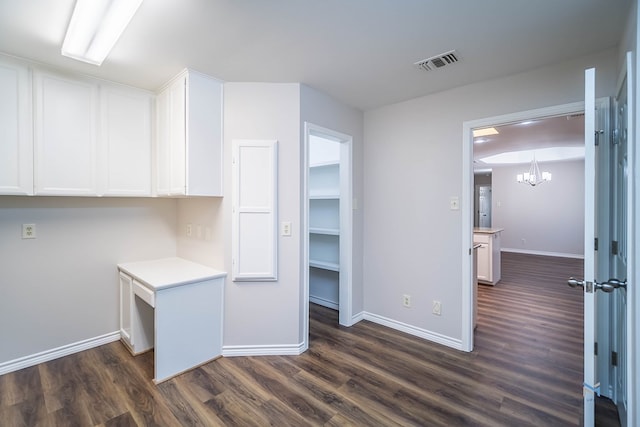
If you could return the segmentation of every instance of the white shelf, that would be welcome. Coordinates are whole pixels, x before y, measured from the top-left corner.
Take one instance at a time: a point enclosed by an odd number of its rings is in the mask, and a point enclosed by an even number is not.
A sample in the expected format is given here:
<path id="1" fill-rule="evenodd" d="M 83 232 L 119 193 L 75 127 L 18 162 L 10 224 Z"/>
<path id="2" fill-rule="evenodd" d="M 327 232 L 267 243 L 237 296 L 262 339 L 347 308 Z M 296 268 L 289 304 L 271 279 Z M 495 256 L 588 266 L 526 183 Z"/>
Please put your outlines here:
<path id="1" fill-rule="evenodd" d="M 333 160 L 331 161 L 322 162 L 311 164 L 308 166 L 311 168 L 317 168 L 333 166 L 339 166 L 339 160 Z"/>
<path id="2" fill-rule="evenodd" d="M 310 194 L 308 198 L 317 200 L 324 199 L 329 200 L 331 199 L 335 200 L 339 200 L 340 196 L 339 194 L 335 193 L 318 193 L 314 194 Z"/>
<path id="3" fill-rule="evenodd" d="M 309 260 L 309 266 L 312 267 L 327 270 L 339 272 L 339 265 L 335 263 L 332 263 L 323 261 L 315 260 Z"/>
<path id="4" fill-rule="evenodd" d="M 339 229 L 330 228 L 310 227 L 308 231 L 312 234 L 332 235 L 337 236 L 341 235 Z"/>

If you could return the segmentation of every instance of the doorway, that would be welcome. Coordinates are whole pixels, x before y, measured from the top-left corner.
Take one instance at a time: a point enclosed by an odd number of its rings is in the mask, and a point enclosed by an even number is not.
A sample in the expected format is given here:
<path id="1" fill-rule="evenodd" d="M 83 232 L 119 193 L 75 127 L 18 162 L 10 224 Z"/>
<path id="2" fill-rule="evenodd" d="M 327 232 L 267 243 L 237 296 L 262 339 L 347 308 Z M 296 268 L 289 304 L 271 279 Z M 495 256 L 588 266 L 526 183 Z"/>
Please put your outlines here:
<path id="1" fill-rule="evenodd" d="M 465 316 L 463 320 L 462 348 L 466 351 L 473 351 L 473 286 L 474 280 L 472 270 L 473 261 L 472 257 L 473 229 L 476 215 L 474 205 L 475 192 L 474 179 L 474 140 L 473 129 L 497 127 L 558 116 L 568 116 L 584 113 L 584 102 L 575 103 L 527 111 L 472 121 L 463 123 L 463 179 L 462 206 L 466 207 L 463 211 L 463 228 L 462 232 L 464 253 L 463 254 L 463 282 L 462 309 Z M 500 205 L 501 201 L 497 200 L 494 191 L 492 206 Z M 494 177 L 492 175 L 492 187 L 495 187 Z M 496 226 L 494 221 L 491 226 Z M 516 180 L 515 174 L 512 180 Z"/>
<path id="2" fill-rule="evenodd" d="M 305 123 L 304 154 L 303 225 L 304 241 L 303 258 L 304 256 L 303 279 L 304 284 L 303 301 L 305 325 L 303 332 L 303 348 L 308 348 L 309 301 L 339 311 L 339 325 L 348 326 L 353 325 L 352 312 L 352 155 L 352 137 L 348 135 L 310 123 Z"/>

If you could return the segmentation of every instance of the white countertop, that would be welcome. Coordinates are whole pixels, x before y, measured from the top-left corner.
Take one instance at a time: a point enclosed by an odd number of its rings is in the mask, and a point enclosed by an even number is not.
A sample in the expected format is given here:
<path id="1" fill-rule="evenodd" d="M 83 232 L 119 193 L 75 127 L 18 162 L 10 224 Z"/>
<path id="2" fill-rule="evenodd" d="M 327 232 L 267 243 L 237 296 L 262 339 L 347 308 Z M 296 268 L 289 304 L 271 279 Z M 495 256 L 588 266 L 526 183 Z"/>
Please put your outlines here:
<path id="1" fill-rule="evenodd" d="M 144 261 L 118 264 L 118 269 L 131 276 L 143 284 L 155 291 L 202 281 L 225 277 L 227 273 L 190 261 L 176 257 Z"/>
<path id="2" fill-rule="evenodd" d="M 473 230 L 473 233 L 492 234 L 498 233 L 504 230 L 503 228 L 480 227 L 475 227 Z"/>

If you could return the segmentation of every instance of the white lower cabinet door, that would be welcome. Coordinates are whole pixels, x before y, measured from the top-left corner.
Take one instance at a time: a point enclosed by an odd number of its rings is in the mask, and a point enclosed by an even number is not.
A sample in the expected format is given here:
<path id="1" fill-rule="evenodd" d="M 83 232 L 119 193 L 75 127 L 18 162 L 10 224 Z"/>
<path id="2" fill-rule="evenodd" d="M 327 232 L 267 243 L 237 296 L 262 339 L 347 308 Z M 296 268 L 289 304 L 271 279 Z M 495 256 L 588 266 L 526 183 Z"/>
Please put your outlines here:
<path id="1" fill-rule="evenodd" d="M 477 250 L 477 279 L 480 281 L 491 282 L 491 254 L 489 244 L 483 242 Z"/>
<path id="2" fill-rule="evenodd" d="M 134 338 L 132 332 L 132 313 L 134 300 L 133 289 L 133 283 L 132 278 L 125 274 L 120 272 L 119 274 L 120 292 L 120 332 L 121 338 L 132 350 L 134 345 Z"/>

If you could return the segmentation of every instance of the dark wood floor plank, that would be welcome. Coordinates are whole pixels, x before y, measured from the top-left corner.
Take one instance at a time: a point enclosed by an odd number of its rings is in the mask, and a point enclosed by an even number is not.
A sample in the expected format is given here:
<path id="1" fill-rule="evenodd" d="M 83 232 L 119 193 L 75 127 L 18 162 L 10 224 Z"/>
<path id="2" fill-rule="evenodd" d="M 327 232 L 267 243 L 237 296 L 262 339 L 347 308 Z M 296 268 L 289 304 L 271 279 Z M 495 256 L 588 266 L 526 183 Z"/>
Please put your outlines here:
<path id="1" fill-rule="evenodd" d="M 339 326 L 337 311 L 310 305 L 310 348 L 301 356 L 223 357 L 156 386 L 153 382 L 153 351 L 134 357 L 118 342 L 0 376 L 0 425 L 17 426 L 192 426 L 465 426 L 579 426 L 582 416 L 582 294 L 566 285 L 567 276 L 581 276 L 582 260 L 503 253 L 502 280 L 495 286 L 478 287 L 478 322 L 473 353 L 462 352 L 366 321 L 349 328 Z M 615 404 L 605 399 L 598 399 L 597 426 L 618 426 Z"/>

